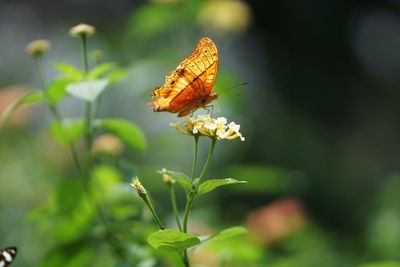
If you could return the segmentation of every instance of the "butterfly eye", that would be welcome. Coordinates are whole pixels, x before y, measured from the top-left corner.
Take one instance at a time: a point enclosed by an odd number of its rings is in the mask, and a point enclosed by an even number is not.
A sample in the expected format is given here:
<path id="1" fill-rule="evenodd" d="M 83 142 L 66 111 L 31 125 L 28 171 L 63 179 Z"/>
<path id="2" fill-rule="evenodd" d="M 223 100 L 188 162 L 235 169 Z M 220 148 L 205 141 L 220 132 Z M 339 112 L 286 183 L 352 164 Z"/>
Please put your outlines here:
<path id="1" fill-rule="evenodd" d="M 171 85 L 175 84 L 175 81 L 171 81 L 170 83 Z"/>

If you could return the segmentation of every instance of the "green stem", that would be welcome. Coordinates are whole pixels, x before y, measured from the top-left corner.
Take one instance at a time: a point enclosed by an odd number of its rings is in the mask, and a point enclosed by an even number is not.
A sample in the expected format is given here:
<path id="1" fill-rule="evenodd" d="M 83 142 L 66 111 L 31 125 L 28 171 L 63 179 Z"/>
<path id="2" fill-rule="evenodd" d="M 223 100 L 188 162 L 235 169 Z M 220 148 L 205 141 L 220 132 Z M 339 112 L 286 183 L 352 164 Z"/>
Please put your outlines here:
<path id="1" fill-rule="evenodd" d="M 42 59 L 41 56 L 37 56 L 33 58 L 37 67 L 40 79 L 43 90 L 45 90 L 45 89 L 47 85 L 47 79 L 43 69 Z M 54 119 L 59 123 L 63 120 L 55 104 L 48 102 L 48 107 Z M 79 160 L 78 154 L 74 145 L 72 144 L 70 145 L 72 157 L 76 166 L 79 171 L 81 171 L 81 168 Z"/>
<path id="2" fill-rule="evenodd" d="M 47 84 L 47 81 L 42 67 L 42 63 L 41 56 L 34 56 L 34 60 L 39 73 L 40 81 L 41 81 L 41 85 L 43 89 L 44 90 Z"/>
<path id="3" fill-rule="evenodd" d="M 194 147 L 194 155 L 192 169 L 191 176 L 193 181 L 195 175 L 195 171 L 197 163 L 198 151 L 198 145 L 199 135 L 194 135 L 195 142 Z"/>
<path id="4" fill-rule="evenodd" d="M 148 197 L 147 195 L 143 197 L 142 198 L 150 210 L 152 214 L 154 219 L 158 225 L 160 229 L 161 230 L 165 229 L 165 228 L 161 222 L 160 218 L 158 216 L 152 203 Z"/>
<path id="5" fill-rule="evenodd" d="M 93 128 L 92 124 L 93 118 L 93 104 L 87 100 L 85 110 L 86 136 L 86 141 L 85 162 L 83 171 L 82 171 L 86 184 L 89 184 L 90 180 L 90 171 L 92 158 L 91 157 L 91 153 L 93 138 Z M 83 69 L 86 77 L 89 71 L 88 57 L 87 48 L 87 36 L 83 34 L 81 37 L 82 42 L 81 43 L 82 58 L 83 64 Z M 105 213 L 100 203 L 97 208 L 98 217 L 103 224 L 106 228 L 108 232 L 109 232 L 108 227 L 109 222 Z M 110 242 L 111 247 L 116 250 L 117 248 L 115 242 Z M 107 238 L 108 235 L 114 236 L 111 233 L 107 233 L 106 237 L 108 241 L 110 241 L 110 237 Z"/>
<path id="6" fill-rule="evenodd" d="M 193 203 L 194 199 L 195 193 L 192 191 L 188 197 L 187 200 L 184 213 L 183 226 L 183 232 L 185 232 L 186 234 L 187 230 L 188 220 Z"/>
<path id="7" fill-rule="evenodd" d="M 85 112 L 86 134 L 86 151 L 85 162 L 86 160 L 85 166 L 86 170 L 86 174 L 90 168 L 91 162 L 91 158 L 90 153 L 91 155 L 92 139 L 92 121 L 93 117 L 92 112 L 92 103 L 88 101 L 86 103 Z M 82 36 L 81 34 L 81 51 L 82 55 L 83 69 L 86 76 L 89 71 L 88 59 L 87 46 L 87 36 L 83 34 Z"/>
<path id="8" fill-rule="evenodd" d="M 72 145 L 71 143 L 70 147 L 73 159 L 77 169 L 78 169 L 79 172 L 82 172 L 82 168 L 80 163 L 77 151 L 73 143 Z"/>
<path id="9" fill-rule="evenodd" d="M 210 147 L 206 161 L 204 166 L 201 172 L 199 177 L 197 178 L 195 183 L 192 184 L 192 189 L 188 196 L 187 195 L 187 200 L 184 213 L 183 224 L 183 232 L 187 232 L 189 216 L 196 196 L 199 183 L 202 177 L 203 177 L 207 170 L 212 157 L 215 146 L 217 139 L 213 138 L 211 141 Z M 183 263 L 184 263 L 186 267 L 190 267 L 188 255 L 188 251 L 184 249 L 183 256 Z M 195 139 L 195 156 L 194 160 L 198 161 L 197 160 L 197 153 L 198 139 L 199 138 Z M 194 176 L 194 171 L 192 171 L 192 179 Z M 195 166 L 195 164 L 192 165 Z"/>
<path id="10" fill-rule="evenodd" d="M 87 36 L 85 35 L 81 35 L 81 41 L 82 39 L 81 46 L 82 54 L 83 66 L 85 74 L 87 74 L 89 69 L 88 61 L 87 46 Z"/>
<path id="11" fill-rule="evenodd" d="M 86 128 L 86 151 L 89 155 L 92 144 L 92 103 L 90 102 L 86 102 L 85 116 Z"/>
<path id="12" fill-rule="evenodd" d="M 169 185 L 169 190 L 171 202 L 173 210 L 173 211 L 177 225 L 180 231 L 182 231 L 182 226 L 180 222 L 179 215 L 179 214 L 176 201 L 175 190 L 174 185 L 170 184 L 172 185 Z"/>
<path id="13" fill-rule="evenodd" d="M 208 154 L 205 164 L 199 177 L 198 178 L 198 182 L 202 179 L 208 168 L 210 161 L 211 158 L 214 150 L 217 139 L 216 138 L 212 138 L 209 151 Z"/>
<path id="14" fill-rule="evenodd" d="M 187 250 L 184 250 L 183 255 L 183 262 L 185 266 L 186 267 L 190 267 L 190 265 L 188 255 Z"/>

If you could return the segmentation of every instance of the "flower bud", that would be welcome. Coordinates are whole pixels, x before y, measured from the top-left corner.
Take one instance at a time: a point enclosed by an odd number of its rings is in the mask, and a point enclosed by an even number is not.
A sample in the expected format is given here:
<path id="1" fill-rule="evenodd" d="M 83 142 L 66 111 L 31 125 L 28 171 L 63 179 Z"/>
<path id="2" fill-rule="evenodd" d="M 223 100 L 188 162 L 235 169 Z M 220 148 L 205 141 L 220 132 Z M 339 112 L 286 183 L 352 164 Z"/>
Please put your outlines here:
<path id="1" fill-rule="evenodd" d="M 25 50 L 28 55 L 35 57 L 41 56 L 42 55 L 50 49 L 51 45 L 51 44 L 48 40 L 44 39 L 39 39 L 31 42 L 26 45 Z"/>
<path id="2" fill-rule="evenodd" d="M 124 148 L 123 144 L 119 138 L 114 135 L 110 134 L 104 134 L 99 136 L 94 140 L 93 147 L 93 152 L 103 153 L 116 156 L 121 155 L 124 149 Z"/>
<path id="3" fill-rule="evenodd" d="M 91 54 L 93 60 L 98 63 L 99 62 L 103 59 L 104 55 L 102 51 L 97 49 L 98 50 L 94 50 Z"/>
<path id="4" fill-rule="evenodd" d="M 138 177 L 134 177 L 132 180 L 131 185 L 134 189 L 135 188 L 138 194 L 141 198 L 147 198 L 147 192 L 146 190 L 141 183 Z"/>
<path id="5" fill-rule="evenodd" d="M 92 26 L 87 24 L 78 24 L 70 29 L 70 34 L 75 37 L 88 36 L 90 36 L 94 34 L 95 30 L 96 29 Z"/>

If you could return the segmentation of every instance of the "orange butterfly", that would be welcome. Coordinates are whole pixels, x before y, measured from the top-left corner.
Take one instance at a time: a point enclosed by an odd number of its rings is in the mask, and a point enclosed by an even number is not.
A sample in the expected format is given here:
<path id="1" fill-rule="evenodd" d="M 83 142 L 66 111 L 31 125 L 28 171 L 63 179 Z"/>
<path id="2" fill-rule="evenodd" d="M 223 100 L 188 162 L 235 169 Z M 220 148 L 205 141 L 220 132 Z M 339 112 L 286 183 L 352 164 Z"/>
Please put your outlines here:
<path id="1" fill-rule="evenodd" d="M 180 63 L 175 70 L 167 75 L 163 86 L 156 87 L 151 95 L 155 100 L 149 104 L 155 112 L 167 111 L 173 113 L 178 113 L 178 117 L 184 116 L 193 112 L 200 108 L 205 108 L 211 102 L 217 98 L 217 94 L 212 91 L 216 78 L 218 69 L 218 52 L 215 44 L 209 37 L 203 37 L 198 42 L 195 50 Z"/>

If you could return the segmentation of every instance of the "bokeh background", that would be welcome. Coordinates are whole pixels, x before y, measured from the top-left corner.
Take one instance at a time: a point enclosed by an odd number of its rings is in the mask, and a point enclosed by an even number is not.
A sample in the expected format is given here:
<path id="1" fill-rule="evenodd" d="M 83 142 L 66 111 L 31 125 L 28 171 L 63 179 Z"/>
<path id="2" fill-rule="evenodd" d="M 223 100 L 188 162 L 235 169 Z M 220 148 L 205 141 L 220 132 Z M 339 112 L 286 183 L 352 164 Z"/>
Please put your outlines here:
<path id="1" fill-rule="evenodd" d="M 105 61 L 112 61 L 127 69 L 128 75 L 121 83 L 107 91 L 103 99 L 100 115 L 104 117 L 118 117 L 133 121 L 143 130 L 148 140 L 148 149 L 141 153 L 125 151 L 121 166 L 130 168 L 141 177 L 155 199 L 165 201 L 165 192 L 154 170 L 164 168 L 189 172 L 192 153 L 192 140 L 176 133 L 168 124 L 178 120 L 174 114 L 153 113 L 147 105 L 154 87 L 163 83 L 165 74 L 172 70 L 193 48 L 198 39 L 205 35 L 212 37 L 219 48 L 220 66 L 215 91 L 220 95 L 214 106 L 215 115 L 222 116 L 239 123 L 246 141 L 218 142 L 209 177 L 230 177 L 247 180 L 248 184 L 221 189 L 196 205 L 193 221 L 201 227 L 217 228 L 222 225 L 244 224 L 263 237 L 256 247 L 242 253 L 250 266 L 400 266 L 400 225 L 400 156 L 400 0 L 367 1 L 313 0 L 291 1 L 241 1 L 237 0 L 137 1 L 132 0 L 96 1 L 63 0 L 59 1 L 0 0 L 0 113 L 11 102 L 29 89 L 39 89 L 40 80 L 33 62 L 24 52 L 25 45 L 33 39 L 44 38 L 51 40 L 52 47 L 45 59 L 50 62 L 63 62 L 80 66 L 79 43 L 67 33 L 70 27 L 82 22 L 96 26 L 96 34 L 90 39 L 89 48 L 102 50 Z M 21 249 L 15 266 L 40 266 L 52 237 L 37 233 L 28 219 L 30 213 L 45 203 L 61 174 L 73 168 L 69 154 L 52 140 L 47 131 L 51 117 L 44 106 L 31 106 L 16 114 L 0 140 L 0 247 L 15 244 Z M 68 99 L 60 103 L 63 116 L 76 117 L 83 113 L 83 107 L 79 101 Z M 48 64 L 45 70 L 50 79 L 57 74 Z M 201 148 L 204 156 L 208 145 L 204 143 Z M 216 266 L 209 262 L 197 266 Z M 371 265 L 367 262 L 383 262 Z"/>

